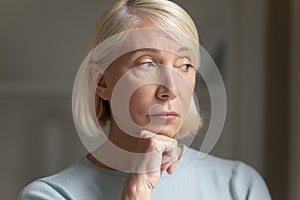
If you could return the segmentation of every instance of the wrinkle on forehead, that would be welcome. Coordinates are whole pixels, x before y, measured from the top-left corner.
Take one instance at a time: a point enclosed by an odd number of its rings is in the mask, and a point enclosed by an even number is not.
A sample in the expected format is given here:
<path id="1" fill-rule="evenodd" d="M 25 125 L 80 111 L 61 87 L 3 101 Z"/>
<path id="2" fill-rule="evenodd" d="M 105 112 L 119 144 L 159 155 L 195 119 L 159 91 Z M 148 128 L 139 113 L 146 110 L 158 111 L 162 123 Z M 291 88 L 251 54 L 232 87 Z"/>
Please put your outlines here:
<path id="1" fill-rule="evenodd" d="M 200 59 L 199 44 L 196 44 L 192 39 L 169 30 L 162 29 L 154 27 L 150 27 L 146 28 L 141 28 L 135 29 L 118 34 L 106 40 L 93 49 L 91 55 L 91 60 L 98 63 L 100 62 L 101 66 L 105 68 L 118 58 L 130 52 L 146 49 L 151 50 L 162 50 L 170 52 L 175 54 L 181 57 L 187 57 L 196 68 L 200 66 Z M 106 52 L 102 52 L 104 48 Z M 105 54 L 105 57 L 102 55 Z"/>

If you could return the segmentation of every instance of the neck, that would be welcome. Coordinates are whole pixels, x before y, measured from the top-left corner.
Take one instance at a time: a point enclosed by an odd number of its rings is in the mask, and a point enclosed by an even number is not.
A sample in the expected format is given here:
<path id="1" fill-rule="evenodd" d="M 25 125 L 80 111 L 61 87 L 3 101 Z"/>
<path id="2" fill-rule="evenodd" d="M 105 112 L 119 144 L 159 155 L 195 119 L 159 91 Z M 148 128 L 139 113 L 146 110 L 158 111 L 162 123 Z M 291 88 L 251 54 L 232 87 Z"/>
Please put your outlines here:
<path id="1" fill-rule="evenodd" d="M 102 168 L 114 170 L 114 169 L 108 166 L 101 162 L 100 163 L 100 159 L 97 158 L 97 155 L 102 154 L 105 152 L 107 153 L 107 150 L 104 150 L 106 146 L 112 143 L 121 149 L 122 149 L 129 152 L 134 152 L 136 144 L 137 144 L 138 138 L 136 137 L 131 136 L 120 129 L 116 124 L 114 120 L 111 120 L 108 137 L 108 141 L 106 142 L 100 147 L 93 152 L 89 154 L 88 154 L 87 158 L 96 165 Z"/>
<path id="2" fill-rule="evenodd" d="M 122 149 L 130 152 L 134 152 L 135 150 L 135 146 L 137 143 L 139 138 L 132 136 L 131 136 L 120 129 L 116 124 L 114 120 L 111 120 L 110 129 L 108 138 L 110 141 L 111 142 L 117 146 Z"/>
<path id="3" fill-rule="evenodd" d="M 107 142 L 106 142 L 101 146 L 93 152 L 87 156 L 88 159 L 98 166 L 104 168 L 114 170 L 114 169 L 105 164 L 99 161 L 102 159 L 97 159 L 97 155 L 105 159 L 108 159 L 108 161 L 111 161 L 111 158 L 115 158 L 120 161 L 120 166 L 125 166 L 125 172 L 126 170 L 126 165 L 130 166 L 131 161 L 130 157 L 122 156 L 118 159 L 117 157 L 121 155 L 123 150 L 124 151 L 130 152 L 134 153 L 136 150 L 136 146 L 139 139 L 139 138 L 130 135 L 122 131 L 116 124 L 112 119 L 111 122 L 109 131 L 108 140 Z M 180 155 L 182 154 L 182 148 L 178 146 L 178 150 Z M 115 149 L 117 148 L 111 148 L 115 146 L 119 148 Z M 108 157 L 104 156 L 106 155 L 110 155 Z M 112 155 L 112 154 L 116 154 L 117 155 Z M 121 169 L 116 169 L 119 170 Z"/>

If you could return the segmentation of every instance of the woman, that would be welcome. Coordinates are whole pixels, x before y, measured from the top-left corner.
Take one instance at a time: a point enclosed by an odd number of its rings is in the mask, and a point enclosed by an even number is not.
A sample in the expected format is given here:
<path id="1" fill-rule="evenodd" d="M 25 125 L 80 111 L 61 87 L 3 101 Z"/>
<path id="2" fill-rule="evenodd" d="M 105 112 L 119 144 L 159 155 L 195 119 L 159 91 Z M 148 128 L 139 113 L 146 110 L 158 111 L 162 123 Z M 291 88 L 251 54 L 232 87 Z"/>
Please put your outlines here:
<path id="1" fill-rule="evenodd" d="M 101 145 L 93 149 L 87 146 L 91 153 L 79 162 L 52 176 L 37 180 L 25 187 L 19 195 L 19 199 L 202 199 L 246 199 L 265 200 L 270 198 L 266 185 L 257 172 L 250 167 L 240 162 L 231 161 L 209 156 L 204 159 L 199 159 L 198 152 L 183 145 L 178 145 L 176 139 L 195 133 L 201 124 L 201 118 L 196 108 L 193 96 L 196 73 L 200 62 L 198 33 L 192 20 L 184 10 L 173 2 L 165 0 L 119 0 L 109 9 L 105 12 L 101 18 L 94 37 L 91 50 L 79 69 L 74 85 L 73 98 L 73 114 L 76 126 L 80 135 L 85 134 L 91 137 L 100 138 Z M 101 126 L 105 126 L 109 122 L 108 138 L 102 131 Z"/>

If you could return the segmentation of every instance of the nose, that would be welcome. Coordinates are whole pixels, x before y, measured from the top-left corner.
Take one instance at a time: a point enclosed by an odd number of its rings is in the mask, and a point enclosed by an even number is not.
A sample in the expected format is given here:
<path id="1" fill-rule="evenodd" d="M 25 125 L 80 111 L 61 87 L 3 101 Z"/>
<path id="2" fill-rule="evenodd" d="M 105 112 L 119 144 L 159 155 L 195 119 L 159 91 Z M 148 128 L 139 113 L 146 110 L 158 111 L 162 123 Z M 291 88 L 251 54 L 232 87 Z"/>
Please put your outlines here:
<path id="1" fill-rule="evenodd" d="M 174 73 L 177 73 L 173 71 L 172 68 L 167 67 L 163 67 L 164 69 L 162 73 L 161 71 L 161 76 L 160 78 L 161 80 L 156 92 L 156 97 L 164 101 L 171 100 L 177 97 L 178 95 L 178 93 L 176 85 L 174 78 Z"/>
<path id="2" fill-rule="evenodd" d="M 176 98 L 177 95 L 168 88 L 164 86 L 160 85 L 159 86 L 156 93 L 157 98 L 159 98 L 159 99 L 164 101 L 171 100 L 175 98 Z"/>

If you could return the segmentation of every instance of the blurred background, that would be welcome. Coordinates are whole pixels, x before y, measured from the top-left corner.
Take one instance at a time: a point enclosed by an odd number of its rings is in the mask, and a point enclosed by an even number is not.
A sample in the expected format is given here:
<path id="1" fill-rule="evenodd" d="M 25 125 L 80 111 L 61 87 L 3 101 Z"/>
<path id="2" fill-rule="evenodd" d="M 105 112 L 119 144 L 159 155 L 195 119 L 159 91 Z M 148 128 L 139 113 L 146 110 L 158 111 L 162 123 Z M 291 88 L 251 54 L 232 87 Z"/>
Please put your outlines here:
<path id="1" fill-rule="evenodd" d="M 214 59 L 222 74 L 227 92 L 228 104 L 227 116 L 223 132 L 212 154 L 230 159 L 238 159 L 254 167 L 264 177 L 274 200 L 300 200 L 300 106 L 300 0 L 289 0 L 175 0 L 188 11 L 197 24 L 202 44 Z M 1 163 L 0 168 L 0 199 L 16 199 L 18 193 L 22 187 L 37 178 L 53 174 L 74 162 L 87 153 L 78 136 L 74 127 L 71 111 L 71 94 L 73 81 L 77 70 L 85 54 L 98 17 L 111 2 L 110 0 L 80 0 L 50 1 L 28 0 L 24 1 L 14 0 L 1 0 L 0 5 L 0 146 Z M 204 128 L 194 142 L 192 146 L 198 150 L 210 116 L 210 101 L 200 80 L 197 93 L 201 110 L 206 119 Z"/>

